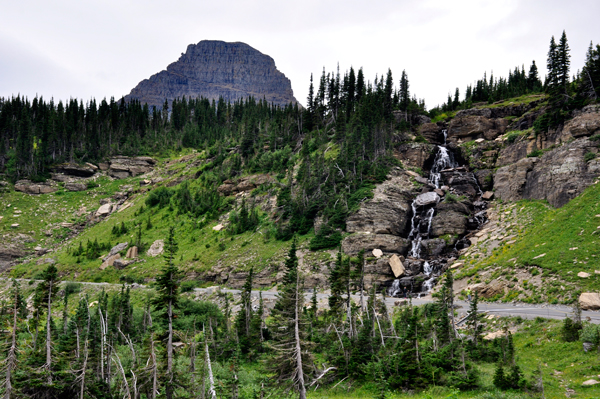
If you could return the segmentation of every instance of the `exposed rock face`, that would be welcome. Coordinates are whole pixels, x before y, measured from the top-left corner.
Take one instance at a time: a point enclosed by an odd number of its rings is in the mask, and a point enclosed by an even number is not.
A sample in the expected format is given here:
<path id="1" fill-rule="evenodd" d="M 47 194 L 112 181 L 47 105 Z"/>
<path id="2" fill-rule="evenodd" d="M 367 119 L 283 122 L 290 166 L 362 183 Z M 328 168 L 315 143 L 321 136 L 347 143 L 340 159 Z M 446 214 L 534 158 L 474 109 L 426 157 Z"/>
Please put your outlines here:
<path id="1" fill-rule="evenodd" d="M 55 172 L 70 176 L 85 177 L 89 177 L 94 175 L 97 168 L 91 164 L 87 164 L 81 165 L 70 163 L 64 163 L 66 164 L 61 164 L 55 167 Z"/>
<path id="2" fill-rule="evenodd" d="M 20 180 L 16 182 L 14 187 L 16 191 L 20 191 L 29 194 L 42 194 L 51 193 L 57 191 L 58 187 L 53 184 L 49 183 L 35 183 L 28 180 Z"/>
<path id="3" fill-rule="evenodd" d="M 372 234 L 390 234 L 398 236 L 402 234 L 406 229 L 409 218 L 408 214 L 414 193 L 412 191 L 414 187 L 409 175 L 405 172 L 399 169 L 394 169 L 391 172 L 388 180 L 376 187 L 373 198 L 363 203 L 359 211 L 348 218 L 346 230 L 351 233 L 364 232 L 368 232 Z"/>
<path id="4" fill-rule="evenodd" d="M 495 185 L 496 195 L 503 200 L 536 199 L 547 199 L 550 204 L 556 207 L 561 207 L 573 198 L 582 193 L 585 188 L 592 184 L 595 178 L 600 175 L 600 162 L 596 159 L 585 162 L 585 154 L 598 152 L 597 145 L 586 138 L 581 138 L 544 154 L 541 158 L 524 158 L 513 164 L 500 168 L 495 175 Z"/>
<path id="5" fill-rule="evenodd" d="M 387 234 L 366 234 L 354 234 L 345 238 L 342 243 L 342 249 L 346 254 L 355 255 L 362 249 L 368 250 L 379 249 L 388 253 L 398 253 L 403 254 L 407 252 L 411 245 L 409 240 L 395 235 Z"/>
<path id="6" fill-rule="evenodd" d="M 536 158 L 524 158 L 515 163 L 509 165 L 498 169 L 494 179 L 495 195 L 502 200 L 514 201 L 522 199 L 524 188 L 527 182 L 527 173 L 532 170 L 535 164 L 539 160 Z"/>
<path id="7" fill-rule="evenodd" d="M 250 191 L 263 184 L 267 183 L 271 183 L 275 181 L 271 176 L 264 174 L 255 175 L 242 178 L 236 181 L 229 179 L 224 181 L 222 185 L 217 188 L 218 192 L 226 196 L 243 192 Z"/>
<path id="8" fill-rule="evenodd" d="M 567 122 L 564 126 L 563 131 L 575 138 L 590 136 L 597 133 L 600 133 L 600 105 L 588 105 L 572 119 Z"/>
<path id="9" fill-rule="evenodd" d="M 420 125 L 418 130 L 420 135 L 426 138 L 430 143 L 435 144 L 442 144 L 442 135 L 443 127 L 437 124 L 433 123 L 427 123 Z"/>
<path id="10" fill-rule="evenodd" d="M 402 161 L 405 166 L 419 168 L 423 169 L 428 162 L 434 162 L 431 158 L 435 156 L 435 147 L 433 144 L 413 143 L 409 143 L 400 145 L 395 155 L 399 159 Z"/>
<path id="11" fill-rule="evenodd" d="M 84 183 L 66 183 L 65 185 L 65 189 L 68 191 L 84 191 L 87 189 L 87 185 Z"/>
<path id="12" fill-rule="evenodd" d="M 470 140 L 480 138 L 484 138 L 488 140 L 492 140 L 505 132 L 508 122 L 504 119 L 499 118 L 493 119 L 484 116 L 468 115 L 459 116 L 457 115 L 450 123 L 448 133 L 448 138 L 453 140 L 460 139 L 465 139 Z"/>
<path id="13" fill-rule="evenodd" d="M 126 100 L 136 99 L 143 103 L 161 108 L 167 98 L 170 104 L 174 98 L 193 98 L 202 97 L 217 101 L 221 97 L 226 101 L 232 102 L 252 96 L 258 100 L 264 98 L 267 102 L 282 106 L 292 103 L 296 103 L 289 79 L 277 69 L 272 58 L 241 42 L 230 43 L 221 41 L 205 41 L 189 45 L 185 53 L 175 62 L 169 65 L 166 69 L 139 83 L 126 98 Z"/>
<path id="14" fill-rule="evenodd" d="M 117 156 L 112 158 L 111 159 L 107 166 L 108 174 L 113 177 L 118 179 L 125 178 L 132 176 L 134 177 L 152 171 L 153 167 L 157 162 L 151 157 L 135 157 Z M 102 168 L 106 167 L 103 163 Z"/>

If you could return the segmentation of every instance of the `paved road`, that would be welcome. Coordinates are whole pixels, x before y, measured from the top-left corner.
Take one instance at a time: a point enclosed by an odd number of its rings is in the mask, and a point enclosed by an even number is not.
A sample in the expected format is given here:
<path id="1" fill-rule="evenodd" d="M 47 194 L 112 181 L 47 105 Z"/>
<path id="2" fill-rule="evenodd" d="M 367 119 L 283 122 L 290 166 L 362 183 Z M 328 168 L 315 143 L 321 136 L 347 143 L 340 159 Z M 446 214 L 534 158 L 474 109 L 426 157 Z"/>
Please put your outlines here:
<path id="1" fill-rule="evenodd" d="M 532 319 L 539 317 L 553 319 L 562 319 L 573 316 L 573 312 L 570 306 L 559 305 L 537 304 L 511 303 L 493 303 L 479 302 L 478 307 L 479 311 L 483 313 L 501 316 L 520 316 L 526 319 Z M 596 324 L 600 324 L 600 311 L 582 311 L 582 319 L 590 321 Z M 469 307 L 469 302 L 459 300 L 454 302 L 457 306 L 458 319 L 465 315 Z M 277 291 L 252 291 L 252 296 L 258 298 L 260 292 L 263 298 L 273 300 L 277 297 Z M 386 305 L 390 308 L 403 305 L 407 300 L 398 298 L 386 297 Z M 412 298 L 413 305 L 421 305 L 434 302 L 430 295 L 422 298 Z M 326 302 L 329 295 L 325 293 L 317 294 L 317 298 L 319 302 Z M 242 291 L 231 289 L 222 289 L 221 291 L 227 293 L 238 294 Z M 210 288 L 196 288 L 195 290 L 199 292 L 205 292 L 216 289 L 212 287 Z M 305 293 L 306 301 L 310 300 L 312 293 Z M 359 296 L 353 294 L 353 298 L 357 303 L 359 300 Z"/>
<path id="2" fill-rule="evenodd" d="M 480 312 L 490 314 L 501 316 L 520 316 L 526 319 L 532 319 L 539 317 L 553 319 L 563 319 L 568 316 L 572 317 L 572 308 L 568 306 L 558 305 L 539 304 L 508 303 L 504 304 L 480 302 L 478 306 Z M 600 311 L 582 311 L 582 318 L 596 324 L 600 324 Z M 262 293 L 263 298 L 273 301 L 277 296 L 277 291 L 253 291 L 252 296 L 256 298 Z M 469 307 L 469 303 L 465 301 L 456 301 L 458 315 L 458 319 L 465 315 Z M 390 309 L 396 306 L 401 306 L 407 300 L 398 298 L 386 297 L 386 304 Z M 434 302 L 430 295 L 422 298 L 413 298 L 411 302 L 415 305 L 421 305 Z M 327 303 L 328 293 L 318 293 L 317 298 L 320 303 Z M 195 292 L 208 292 L 215 291 L 216 287 L 211 287 L 207 288 L 196 288 Z M 99 286 L 109 286 L 109 283 L 81 282 L 81 284 Z M 221 289 L 222 292 L 238 294 L 242 291 L 233 289 Z M 305 293 L 306 301 L 310 300 L 312 293 Z M 353 298 L 357 303 L 359 300 L 359 296 L 353 294 Z M 30 279 L 16 279 L 24 282 Z M 147 288 L 142 285 L 138 285 L 139 288 Z M 0 278 L 1 281 L 6 278 Z"/>

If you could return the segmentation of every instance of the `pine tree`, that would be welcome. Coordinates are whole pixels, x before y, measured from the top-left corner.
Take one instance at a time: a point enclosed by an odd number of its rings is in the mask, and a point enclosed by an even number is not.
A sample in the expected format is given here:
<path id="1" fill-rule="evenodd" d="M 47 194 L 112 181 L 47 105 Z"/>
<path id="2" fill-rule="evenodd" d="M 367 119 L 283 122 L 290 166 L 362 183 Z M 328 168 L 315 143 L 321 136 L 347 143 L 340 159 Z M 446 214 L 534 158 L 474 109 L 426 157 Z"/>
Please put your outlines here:
<path id="1" fill-rule="evenodd" d="M 557 83 L 561 94 L 568 95 L 569 78 L 570 64 L 570 49 L 568 45 L 565 30 L 563 32 L 556 50 L 557 52 Z"/>
<path id="2" fill-rule="evenodd" d="M 179 284 L 181 277 L 181 273 L 177 266 L 173 265 L 178 246 L 175 240 L 175 229 L 171 226 L 165 245 L 165 265 L 156 280 L 156 284 L 157 296 L 154 301 L 155 309 L 163 311 L 163 316 L 168 326 L 168 330 L 166 350 L 167 365 L 166 370 L 167 377 L 166 388 L 166 395 L 167 399 L 172 399 L 174 392 L 174 374 L 173 351 L 173 339 L 174 335 L 173 328 L 173 320 L 175 316 L 175 311 L 179 306 Z"/>
<path id="3" fill-rule="evenodd" d="M 277 376 L 279 382 L 290 381 L 299 393 L 299 399 L 306 399 L 306 382 L 308 366 L 311 361 L 307 348 L 306 335 L 306 321 L 302 311 L 304 296 L 301 291 L 300 277 L 298 269 L 298 261 L 296 255 L 296 241 L 294 237 L 286 262 L 286 271 L 277 301 L 271 314 L 273 321 L 273 343 L 269 344 L 275 353 L 275 357 L 271 363 L 271 369 Z"/>
<path id="4" fill-rule="evenodd" d="M 409 82 L 405 71 L 403 69 L 400 81 L 399 96 L 399 106 L 400 110 L 407 112 L 410 102 Z"/>
<path id="5" fill-rule="evenodd" d="M 471 301 L 469 310 L 467 316 L 466 323 L 471 333 L 472 340 L 474 347 L 477 347 L 480 341 L 481 332 L 483 327 L 482 323 L 483 315 L 479 314 L 478 309 L 478 293 L 479 292 L 475 291 L 472 301 Z"/>

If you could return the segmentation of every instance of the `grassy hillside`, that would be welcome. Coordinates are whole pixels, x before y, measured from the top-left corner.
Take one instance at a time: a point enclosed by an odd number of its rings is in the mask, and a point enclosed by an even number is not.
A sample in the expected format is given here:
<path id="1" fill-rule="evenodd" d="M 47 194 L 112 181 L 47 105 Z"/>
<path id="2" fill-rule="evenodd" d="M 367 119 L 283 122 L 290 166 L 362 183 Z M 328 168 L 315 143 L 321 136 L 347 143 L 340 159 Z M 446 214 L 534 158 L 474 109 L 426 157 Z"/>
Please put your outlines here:
<path id="1" fill-rule="evenodd" d="M 554 209 L 545 202 L 525 200 L 512 204 L 497 203 L 496 211 L 503 226 L 505 235 L 515 235 L 512 239 L 496 245 L 490 250 L 491 239 L 478 243 L 477 248 L 472 250 L 470 255 L 464 255 L 460 260 L 466 263 L 456 274 L 457 278 L 468 278 L 471 283 L 488 282 L 494 279 L 500 279 L 506 283 L 510 293 L 504 294 L 491 299 L 517 300 L 536 302 L 569 303 L 583 291 L 600 291 L 600 264 L 600 184 L 594 184 L 585 190 L 583 194 L 572 200 L 562 208 Z M 520 273 L 528 274 L 531 285 L 527 278 L 517 281 L 516 276 Z M 489 271 L 487 281 L 480 276 L 482 271 Z M 577 277 L 581 271 L 590 274 L 587 278 Z"/>
<path id="2" fill-rule="evenodd" d="M 219 223 L 227 223 L 229 212 L 238 210 L 241 199 L 227 198 L 223 199 L 218 211 L 200 216 L 182 212 L 172 205 L 164 206 L 150 206 L 145 203 L 151 191 L 187 179 L 189 190 L 199 189 L 205 179 L 193 180 L 196 173 L 201 170 L 205 162 L 202 154 L 191 154 L 175 160 L 163 161 L 160 168 L 154 172 L 155 178 L 163 181 L 151 187 L 140 185 L 140 178 L 113 180 L 107 177 L 101 177 L 95 181 L 95 187 L 83 192 L 68 192 L 61 189 L 56 193 L 33 196 L 14 191 L 4 194 L 0 212 L 3 218 L 1 227 L 10 238 L 25 234 L 35 240 L 22 240 L 22 245 L 31 250 L 37 246 L 56 249 L 41 258 L 33 256 L 12 268 L 10 275 L 16 277 L 36 277 L 47 265 L 44 260 L 51 259 L 55 260 L 64 279 L 100 282 L 146 282 L 152 280 L 164 261 L 162 256 L 150 257 L 145 252 L 155 240 L 166 238 L 169 227 L 175 226 L 179 246 L 178 263 L 185 273 L 187 279 L 197 279 L 197 274 L 211 269 L 248 271 L 252 266 L 258 272 L 271 263 L 277 264 L 287 250 L 289 243 L 275 239 L 275 229 L 267 214 L 258 209 L 258 205 L 269 200 L 274 193 L 273 188 L 262 187 L 246 194 L 246 200 L 249 207 L 256 202 L 259 225 L 258 230 L 234 235 L 225 230 L 217 231 L 212 229 Z M 102 259 L 115 244 L 126 242 L 131 246 L 137 242 L 137 232 L 141 232 L 142 249 L 138 261 L 122 270 L 110 266 L 101 271 Z M 86 223 L 86 216 L 100 207 L 100 200 L 111 199 L 116 193 L 128 189 L 132 192 L 119 211 L 96 223 Z M 91 259 L 84 254 L 78 254 L 79 247 L 85 249 L 96 240 L 102 249 Z M 112 234 L 116 227 L 119 231 L 124 225 L 127 233 Z M 300 238 L 301 245 L 314 235 L 308 234 Z M 21 225 L 16 229 L 9 226 L 16 220 Z M 181 185 L 168 189 L 172 195 Z"/>

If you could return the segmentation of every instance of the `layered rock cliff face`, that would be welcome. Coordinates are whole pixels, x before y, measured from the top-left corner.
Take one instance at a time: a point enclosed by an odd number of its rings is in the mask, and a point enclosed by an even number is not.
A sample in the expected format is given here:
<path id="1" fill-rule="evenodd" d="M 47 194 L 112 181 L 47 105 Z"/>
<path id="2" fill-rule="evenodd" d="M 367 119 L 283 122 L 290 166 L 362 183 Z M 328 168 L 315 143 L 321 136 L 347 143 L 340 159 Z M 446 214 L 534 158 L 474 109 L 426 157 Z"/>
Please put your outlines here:
<path id="1" fill-rule="evenodd" d="M 258 100 L 263 98 L 270 103 L 282 106 L 292 103 L 296 103 L 289 79 L 277 69 L 273 59 L 244 43 L 239 42 L 231 43 L 220 41 L 202 41 L 197 44 L 191 44 L 176 62 L 169 65 L 166 69 L 139 83 L 125 98 L 126 100 L 137 99 L 142 103 L 161 108 L 167 98 L 171 103 L 174 98 L 195 98 L 202 97 L 217 101 L 221 97 L 226 101 L 234 101 L 247 98 L 251 96 Z"/>

